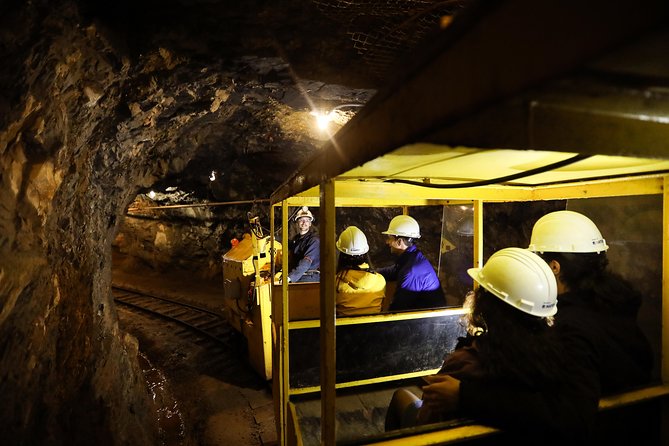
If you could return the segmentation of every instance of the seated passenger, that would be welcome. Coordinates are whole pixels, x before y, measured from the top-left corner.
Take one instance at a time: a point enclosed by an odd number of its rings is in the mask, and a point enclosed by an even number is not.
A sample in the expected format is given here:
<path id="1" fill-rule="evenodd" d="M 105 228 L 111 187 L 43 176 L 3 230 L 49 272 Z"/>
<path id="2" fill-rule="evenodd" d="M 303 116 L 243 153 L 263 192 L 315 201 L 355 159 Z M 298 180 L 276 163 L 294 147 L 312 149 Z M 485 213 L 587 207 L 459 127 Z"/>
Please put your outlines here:
<path id="1" fill-rule="evenodd" d="M 602 394 L 608 394 L 649 383 L 653 361 L 653 354 L 649 343 L 637 324 L 636 319 L 642 300 L 640 295 L 629 282 L 607 269 L 608 261 L 606 253 L 608 246 L 596 225 L 586 216 L 576 212 L 566 210 L 549 213 L 538 220 L 533 227 L 529 249 L 538 254 L 547 262 L 557 279 L 559 312 L 556 318 L 556 327 L 565 339 L 586 339 L 588 343 L 581 343 L 584 350 L 583 354 L 597 371 Z"/>
<path id="2" fill-rule="evenodd" d="M 435 270 L 429 261 L 415 245 L 415 240 L 420 238 L 419 226 L 415 219 L 407 215 L 399 215 L 392 219 L 387 230 L 382 233 L 387 235 L 386 244 L 390 247 L 391 253 L 397 257 L 396 264 L 378 269 L 387 281 L 397 281 L 396 291 L 390 303 L 389 311 L 415 310 L 442 307 L 446 305 L 445 297 Z"/>
<path id="3" fill-rule="evenodd" d="M 320 240 L 317 233 L 312 230 L 313 215 L 308 207 L 304 206 L 296 212 L 294 219 L 298 233 L 288 241 L 288 282 L 320 282 Z M 283 279 L 284 272 L 276 275 L 279 282 Z"/>
<path id="4" fill-rule="evenodd" d="M 380 313 L 382 307 L 386 283 L 383 277 L 371 269 L 368 253 L 369 247 L 365 234 L 355 226 L 349 226 L 340 235 L 336 243 L 339 254 L 336 279 L 336 311 L 338 316 L 343 316 Z"/>
<path id="5" fill-rule="evenodd" d="M 395 391 L 387 413 L 386 424 L 387 430 L 446 420 L 456 417 L 468 417 L 489 425 L 505 429 L 518 442 L 528 438 L 531 444 L 544 444 L 548 442 L 579 438 L 590 430 L 596 416 L 598 400 L 592 389 L 593 376 L 567 361 L 562 345 L 551 326 L 553 317 L 557 310 L 557 283 L 549 267 L 537 254 L 518 248 L 505 248 L 493 254 L 483 268 L 470 268 L 467 273 L 481 286 L 468 296 L 466 302 L 471 311 L 467 317 L 467 337 L 460 339 L 454 351 L 447 356 L 439 373 L 426 378 L 430 384 L 424 387 L 421 400 L 406 389 Z M 490 384 L 507 391 L 510 399 L 502 406 L 496 406 L 497 396 L 494 392 L 487 395 L 488 401 L 481 408 L 474 402 L 465 405 L 458 399 L 459 391 L 471 384 L 483 387 Z M 541 395 L 551 404 L 528 407 L 527 399 L 514 397 L 516 392 Z M 549 434 L 538 441 L 536 434 Z"/>

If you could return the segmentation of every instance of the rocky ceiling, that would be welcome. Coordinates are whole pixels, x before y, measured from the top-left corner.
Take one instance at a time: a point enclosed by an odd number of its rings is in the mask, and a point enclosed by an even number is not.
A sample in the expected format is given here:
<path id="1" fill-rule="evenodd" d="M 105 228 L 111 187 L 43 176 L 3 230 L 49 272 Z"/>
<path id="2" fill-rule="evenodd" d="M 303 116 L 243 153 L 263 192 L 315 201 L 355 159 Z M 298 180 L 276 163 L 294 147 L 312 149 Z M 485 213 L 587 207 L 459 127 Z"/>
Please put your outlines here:
<path id="1" fill-rule="evenodd" d="M 121 332 L 110 294 L 111 246 L 128 205 L 142 192 L 155 188 L 182 201 L 262 199 L 327 138 L 312 127 L 312 109 L 364 103 L 383 82 L 400 56 L 435 30 L 463 5 L 457 1 L 305 1 L 127 0 L 104 2 L 65 0 L 0 1 L 0 373 L 0 431 L 7 444 L 117 444 L 156 445 L 155 428 L 137 360 L 137 341 Z"/>
<path id="2" fill-rule="evenodd" d="M 116 100 L 108 119 L 96 120 L 96 138 L 134 145 L 137 150 L 155 150 L 156 145 L 170 146 L 171 159 L 157 160 L 154 171 L 146 173 L 140 192 L 157 191 L 159 203 L 217 201 L 264 198 L 343 123 L 332 123 L 327 133 L 315 127 L 312 112 L 349 104 L 354 105 L 340 109 L 350 117 L 392 73 L 399 59 L 439 30 L 440 25 L 463 7 L 465 1 L 386 0 L 320 1 L 286 0 L 282 1 L 150 0 L 115 2 L 31 2 L 29 7 L 17 8 L 18 1 L 4 5 L 4 44 L 10 60 L 40 40 L 42 48 L 50 44 L 58 80 L 72 93 L 79 91 L 83 107 L 98 109 Z M 33 45 L 33 58 L 27 64 L 13 63 L 9 78 L 3 77 L 1 85 L 18 99 L 17 83 L 28 71 L 47 68 Z M 79 36 L 63 36 L 64 25 L 76 25 Z M 85 38 L 86 51 L 76 50 L 77 38 Z M 100 60 L 91 65 L 85 58 L 95 51 Z"/>

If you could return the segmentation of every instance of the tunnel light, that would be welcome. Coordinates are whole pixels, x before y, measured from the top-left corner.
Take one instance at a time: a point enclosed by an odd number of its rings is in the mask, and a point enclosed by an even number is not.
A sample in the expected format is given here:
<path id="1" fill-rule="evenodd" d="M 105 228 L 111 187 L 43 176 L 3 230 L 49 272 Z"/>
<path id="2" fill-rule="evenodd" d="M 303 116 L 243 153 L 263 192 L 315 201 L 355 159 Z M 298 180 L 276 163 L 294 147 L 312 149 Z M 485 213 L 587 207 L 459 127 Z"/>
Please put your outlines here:
<path id="1" fill-rule="evenodd" d="M 314 110 L 310 114 L 315 117 L 317 127 L 321 130 L 326 130 L 331 122 L 334 122 L 339 125 L 342 126 L 356 114 L 349 109 L 362 107 L 365 104 L 358 104 L 352 103 L 350 104 L 342 104 L 335 107 L 328 111 L 318 111 Z"/>
<path id="2" fill-rule="evenodd" d="M 216 172 L 213 170 L 212 170 L 209 177 L 209 180 L 212 182 L 216 180 Z"/>
<path id="3" fill-rule="evenodd" d="M 323 111 L 312 111 L 310 114 L 315 117 L 317 127 L 321 130 L 326 130 L 331 120 L 331 113 Z"/>
<path id="4" fill-rule="evenodd" d="M 331 120 L 330 113 L 326 113 L 328 114 L 319 114 L 316 119 L 317 119 L 317 126 L 322 130 L 326 129 L 329 124 Z"/>
<path id="5" fill-rule="evenodd" d="M 148 195 L 150 199 L 155 199 L 156 195 L 155 191 L 151 190 Z"/>

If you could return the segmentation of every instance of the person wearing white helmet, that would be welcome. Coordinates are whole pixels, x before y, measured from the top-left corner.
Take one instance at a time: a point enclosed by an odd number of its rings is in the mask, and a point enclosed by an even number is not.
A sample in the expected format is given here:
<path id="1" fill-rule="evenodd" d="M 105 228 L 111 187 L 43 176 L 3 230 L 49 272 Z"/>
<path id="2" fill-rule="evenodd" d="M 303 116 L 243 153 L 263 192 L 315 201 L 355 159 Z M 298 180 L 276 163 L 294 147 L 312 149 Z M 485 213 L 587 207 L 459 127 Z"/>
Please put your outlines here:
<path id="1" fill-rule="evenodd" d="M 386 282 L 383 276 L 373 271 L 368 253 L 369 247 L 365 234 L 355 226 L 348 226 L 340 235 L 336 243 L 336 247 L 339 252 L 336 280 L 336 310 L 337 316 L 343 316 L 380 313 L 385 295 Z"/>
<path id="2" fill-rule="evenodd" d="M 653 356 L 650 344 L 638 326 L 636 320 L 642 297 L 632 284 L 608 269 L 607 251 L 609 247 L 595 223 L 585 215 L 572 211 L 564 210 L 550 213 L 540 218 L 534 225 L 528 249 L 537 253 L 548 263 L 557 278 L 560 314 L 556 319 L 556 326 L 565 336 L 589 339 L 587 355 L 599 374 L 602 395 L 620 391 L 627 387 L 635 387 L 650 382 Z"/>
<path id="3" fill-rule="evenodd" d="M 568 371 L 574 381 L 579 383 L 584 392 L 592 393 L 598 399 L 603 395 L 648 383 L 653 362 L 652 352 L 648 342 L 635 321 L 641 298 L 628 282 L 608 270 L 606 252 L 609 247 L 596 225 L 585 215 L 571 211 L 556 211 L 541 217 L 533 227 L 529 248 L 545 260 L 556 279 L 558 294 L 558 311 L 555 317 L 555 331 L 564 347 L 570 367 Z M 560 411 L 562 407 L 561 395 L 554 392 L 544 393 L 510 388 L 504 384 L 463 382 L 456 386 L 452 383 L 443 383 L 444 395 L 449 394 L 451 399 L 456 399 L 458 405 L 484 414 L 493 411 L 505 411 L 520 419 L 531 417 L 539 413 Z M 636 438 L 617 438 L 618 444 L 630 444 Z"/>
<path id="4" fill-rule="evenodd" d="M 389 311 L 397 311 L 423 309 L 441 307 L 446 306 L 445 297 L 435 270 L 429 261 L 417 247 L 414 242 L 420 237 L 420 230 L 417 221 L 408 215 L 398 215 L 391 220 L 387 230 L 381 233 L 387 236 L 386 243 L 397 258 L 395 264 L 381 268 L 377 271 L 388 281 L 397 281 L 396 291 L 389 305 Z"/>
<path id="5" fill-rule="evenodd" d="M 320 282 L 320 240 L 317 233 L 312 230 L 313 215 L 307 206 L 302 206 L 295 214 L 293 218 L 297 229 L 297 234 L 289 240 L 288 246 L 289 252 L 289 265 L 287 278 L 289 282 Z"/>
<path id="6" fill-rule="evenodd" d="M 423 388 L 422 399 L 405 389 L 399 389 L 393 396 L 387 413 L 386 431 L 460 417 L 467 417 L 503 429 L 518 444 L 545 444 L 555 441 L 559 444 L 569 439 L 577 438 L 590 429 L 597 411 L 597 396 L 586 387 L 573 383 L 569 365 L 561 343 L 551 325 L 557 310 L 557 283 L 548 265 L 536 254 L 521 248 L 505 248 L 493 254 L 482 268 L 469 268 L 468 273 L 480 286 L 467 296 L 466 305 L 470 310 L 466 318 L 468 336 L 460 339 L 454 351 L 447 356 L 438 374 L 426 377 L 429 384 Z M 553 403 L 549 412 L 538 407 L 526 410 L 524 399 L 511 398 L 503 408 L 488 402 L 480 407 L 476 404 L 462 405 L 459 400 L 460 389 L 471 384 L 483 387 L 492 385 L 507 391 L 513 395 L 517 392 L 551 396 Z M 537 433 L 550 434 L 538 441 Z M 496 395 L 492 393 L 487 396 L 494 402 Z"/>

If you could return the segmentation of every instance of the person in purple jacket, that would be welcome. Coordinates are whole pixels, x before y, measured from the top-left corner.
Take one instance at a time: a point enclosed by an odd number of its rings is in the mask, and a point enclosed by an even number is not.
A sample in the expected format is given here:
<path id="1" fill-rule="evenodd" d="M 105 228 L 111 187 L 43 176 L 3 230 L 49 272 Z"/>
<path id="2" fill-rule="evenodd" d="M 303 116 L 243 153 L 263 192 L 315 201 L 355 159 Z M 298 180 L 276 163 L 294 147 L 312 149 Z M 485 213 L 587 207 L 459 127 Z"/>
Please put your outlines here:
<path id="1" fill-rule="evenodd" d="M 431 263 L 415 245 L 415 240 L 420 238 L 420 229 L 416 220 L 407 215 L 399 215 L 392 219 L 387 230 L 381 233 L 387 235 L 386 243 L 390 248 L 393 255 L 397 256 L 395 264 L 377 270 L 388 281 L 397 281 L 396 290 L 389 307 L 389 311 L 399 311 L 425 309 L 446 306 L 445 297 L 438 277 Z"/>

